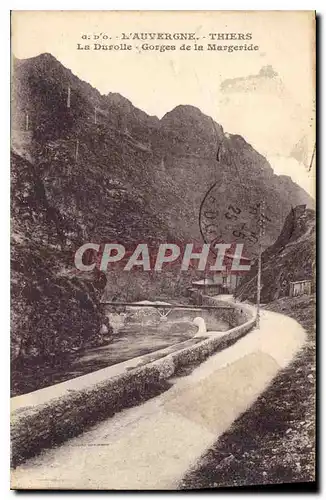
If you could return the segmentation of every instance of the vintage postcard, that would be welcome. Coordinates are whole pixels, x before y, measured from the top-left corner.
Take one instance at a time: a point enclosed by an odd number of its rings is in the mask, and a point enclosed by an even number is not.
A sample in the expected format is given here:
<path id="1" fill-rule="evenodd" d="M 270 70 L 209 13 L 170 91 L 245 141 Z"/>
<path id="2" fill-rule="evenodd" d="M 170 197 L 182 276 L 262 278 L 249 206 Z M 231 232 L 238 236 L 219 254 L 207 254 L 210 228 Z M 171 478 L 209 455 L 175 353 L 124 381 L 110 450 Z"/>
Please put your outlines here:
<path id="1" fill-rule="evenodd" d="M 315 222 L 316 135 L 315 130 L 315 11 L 12 11 L 11 126 L 11 489 L 47 490 L 185 490 L 302 483 L 315 484 L 315 295 L 316 291 Z"/>

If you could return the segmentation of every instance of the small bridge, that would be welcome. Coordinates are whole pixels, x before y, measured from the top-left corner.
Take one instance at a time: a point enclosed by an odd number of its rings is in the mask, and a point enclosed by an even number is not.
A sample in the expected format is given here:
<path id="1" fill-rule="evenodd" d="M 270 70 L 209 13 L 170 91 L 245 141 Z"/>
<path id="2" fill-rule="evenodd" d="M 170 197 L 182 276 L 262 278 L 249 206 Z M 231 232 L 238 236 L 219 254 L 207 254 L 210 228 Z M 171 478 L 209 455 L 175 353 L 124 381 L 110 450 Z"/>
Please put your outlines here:
<path id="1" fill-rule="evenodd" d="M 196 310 L 200 311 L 205 310 L 219 310 L 232 309 L 232 305 L 206 305 L 198 306 L 194 305 L 172 304 L 159 304 L 155 303 L 149 304 L 130 302 L 103 301 L 102 301 L 101 304 L 105 305 L 112 306 L 113 309 L 121 307 L 123 308 L 127 307 L 142 308 L 153 308 L 157 309 L 161 317 L 167 317 L 169 313 L 173 310 Z"/>

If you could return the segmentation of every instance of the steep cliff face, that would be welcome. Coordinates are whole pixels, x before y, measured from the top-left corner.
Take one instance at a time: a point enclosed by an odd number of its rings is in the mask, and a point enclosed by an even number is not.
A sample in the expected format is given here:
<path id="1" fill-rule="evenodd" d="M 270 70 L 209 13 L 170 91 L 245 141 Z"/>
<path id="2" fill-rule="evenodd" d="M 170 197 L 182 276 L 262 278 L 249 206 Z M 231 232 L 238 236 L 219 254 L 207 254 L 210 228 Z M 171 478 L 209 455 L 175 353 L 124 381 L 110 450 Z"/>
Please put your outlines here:
<path id="1" fill-rule="evenodd" d="M 53 360 L 56 356 L 80 347 L 105 340 L 100 333 L 101 326 L 105 319 L 99 307 L 99 300 L 106 283 L 106 277 L 99 272 L 79 274 L 69 271 L 71 253 L 67 244 L 72 229 L 57 208 L 52 206 L 47 197 L 43 182 L 32 164 L 13 153 L 11 173 L 12 227 L 11 262 L 12 296 L 12 345 L 11 353 L 14 364 L 17 368 L 27 359 L 32 358 L 42 362 Z"/>
<path id="2" fill-rule="evenodd" d="M 291 281 L 310 280 L 315 281 L 315 241 L 316 237 L 315 224 L 315 212 L 302 205 L 291 210 L 286 219 L 282 230 L 278 238 L 275 243 L 264 251 L 262 255 L 262 283 L 261 298 L 262 302 L 270 302 L 285 296 L 289 295 L 289 284 Z M 242 300 L 256 300 L 257 272 L 257 264 L 251 268 L 250 273 L 243 278 L 237 291 L 237 297 Z"/>
<path id="3" fill-rule="evenodd" d="M 112 241 L 125 243 L 175 241 L 188 242 L 201 240 L 198 218 L 200 205 L 207 191 L 215 181 L 219 183 L 221 203 L 239 202 L 243 207 L 266 199 L 272 218 L 266 232 L 265 246 L 270 245 L 279 235 L 285 216 L 293 205 L 313 203 L 308 195 L 290 180 L 275 176 L 267 161 L 239 136 L 225 134 L 221 126 L 192 106 L 179 106 L 159 120 L 134 107 L 130 101 L 114 92 L 104 96 L 74 75 L 50 54 L 43 54 L 35 58 L 13 61 L 12 114 L 12 141 L 13 315 L 14 352 L 45 352 L 47 348 L 40 347 L 46 330 L 49 343 L 52 335 L 57 339 L 51 349 L 60 352 L 68 341 L 68 348 L 96 339 L 102 319 L 97 303 L 96 282 L 102 288 L 106 278 L 98 276 L 77 277 L 72 273 L 74 251 L 87 240 L 98 243 Z M 181 277 L 177 274 L 169 280 L 162 276 L 149 277 L 151 293 L 159 293 L 162 283 L 170 282 L 173 290 Z M 126 281 L 124 276 L 122 280 L 109 279 L 105 296 L 113 296 Z M 125 299 L 135 299 L 132 279 L 122 292 Z M 25 346 L 19 347 L 21 338 L 31 339 Z M 257 222 L 253 219 L 247 223 L 255 228 Z"/>

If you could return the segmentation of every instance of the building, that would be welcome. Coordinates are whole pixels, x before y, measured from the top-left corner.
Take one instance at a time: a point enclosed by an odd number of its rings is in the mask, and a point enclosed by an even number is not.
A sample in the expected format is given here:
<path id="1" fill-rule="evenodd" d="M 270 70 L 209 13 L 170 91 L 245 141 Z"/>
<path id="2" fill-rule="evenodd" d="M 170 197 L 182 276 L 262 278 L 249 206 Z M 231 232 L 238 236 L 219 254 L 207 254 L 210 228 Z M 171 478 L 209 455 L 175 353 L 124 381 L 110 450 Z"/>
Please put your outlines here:
<path id="1" fill-rule="evenodd" d="M 206 278 L 201 280 L 192 282 L 192 287 L 194 290 L 202 292 L 204 294 L 212 295 L 216 295 L 222 293 L 222 287 L 221 283 L 217 283 L 211 278 Z"/>
<path id="2" fill-rule="evenodd" d="M 235 290 L 238 284 L 240 277 L 234 274 L 226 273 L 219 273 L 221 274 L 216 274 L 209 278 L 207 278 L 197 281 L 192 282 L 192 287 L 197 290 L 199 290 L 206 294 L 210 295 L 227 294 L 232 294 Z"/>
<path id="3" fill-rule="evenodd" d="M 225 271 L 214 272 L 210 271 L 210 276 L 198 281 L 192 282 L 192 288 L 203 293 L 208 295 L 229 294 L 233 294 L 240 282 L 241 275 L 243 275 L 243 271 L 235 271 L 232 269 L 233 259 L 237 258 L 240 262 L 242 266 L 251 266 L 251 259 L 241 255 L 227 255 L 225 259 Z"/>
<path id="4" fill-rule="evenodd" d="M 312 292 L 312 281 L 310 280 L 302 280 L 300 281 L 290 282 L 289 291 L 289 295 L 290 297 L 294 297 L 306 294 L 310 295 Z"/>

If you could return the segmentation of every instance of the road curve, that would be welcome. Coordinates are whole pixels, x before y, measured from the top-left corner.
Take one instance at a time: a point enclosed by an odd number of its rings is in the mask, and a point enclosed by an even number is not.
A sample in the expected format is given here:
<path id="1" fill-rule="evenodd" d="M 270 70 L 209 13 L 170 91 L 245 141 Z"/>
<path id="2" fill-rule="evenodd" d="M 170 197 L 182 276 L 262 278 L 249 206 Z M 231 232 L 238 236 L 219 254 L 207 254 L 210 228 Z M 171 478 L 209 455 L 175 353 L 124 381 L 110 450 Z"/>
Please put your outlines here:
<path id="1" fill-rule="evenodd" d="M 304 329 L 292 318 L 263 310 L 260 330 L 255 329 L 230 347 L 212 356 L 198 367 L 188 376 L 175 379 L 171 389 L 137 407 L 125 410 L 98 424 L 88 431 L 56 448 L 45 451 L 13 470 L 11 477 L 11 487 L 15 489 L 91 489 L 96 490 L 119 489 L 131 490 L 148 489 L 177 489 L 179 481 L 201 456 L 260 395 L 280 370 L 289 364 L 303 345 L 306 337 Z"/>

